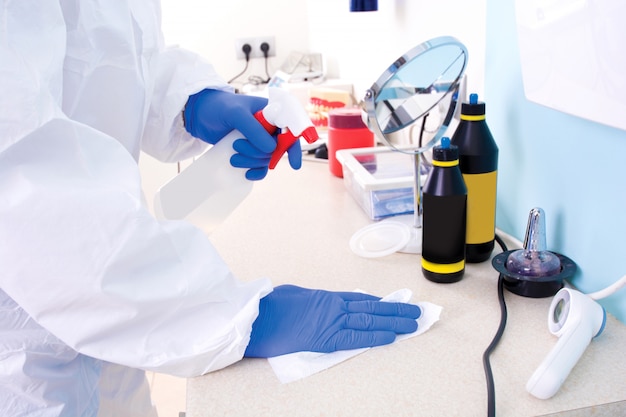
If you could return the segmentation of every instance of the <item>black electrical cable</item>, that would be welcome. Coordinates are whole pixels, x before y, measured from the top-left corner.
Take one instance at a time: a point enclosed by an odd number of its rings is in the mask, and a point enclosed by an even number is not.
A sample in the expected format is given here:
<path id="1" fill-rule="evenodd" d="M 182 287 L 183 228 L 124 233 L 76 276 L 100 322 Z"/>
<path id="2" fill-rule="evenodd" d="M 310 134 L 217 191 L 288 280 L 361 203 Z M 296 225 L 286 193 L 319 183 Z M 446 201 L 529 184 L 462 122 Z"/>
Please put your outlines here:
<path id="1" fill-rule="evenodd" d="M 265 62 L 265 71 L 267 78 L 265 82 L 265 83 L 269 83 L 271 77 L 269 74 L 268 66 L 269 56 L 269 49 L 270 47 L 268 43 L 264 42 L 259 46 L 262 51 L 264 55 Z"/>
<path id="2" fill-rule="evenodd" d="M 256 86 L 264 84 L 268 83 L 267 82 L 264 78 L 259 76 L 254 75 L 250 75 L 252 76 L 248 77 L 248 83 Z"/>
<path id="3" fill-rule="evenodd" d="M 268 66 L 268 58 L 269 57 L 265 56 L 265 71 L 267 78 L 265 82 L 265 83 L 269 83 L 269 82 L 271 79 L 271 77 L 269 73 Z"/>
<path id="4" fill-rule="evenodd" d="M 244 69 L 238 74 L 229 80 L 228 83 L 229 84 L 241 76 L 247 71 L 249 63 L 251 50 L 251 46 L 247 43 L 243 45 L 242 50 L 244 52 L 245 56 L 245 61 L 246 61 Z"/>
<path id="5" fill-rule="evenodd" d="M 486 378 L 488 395 L 488 417 L 495 417 L 495 388 L 494 381 L 489 358 L 491 354 L 499 342 L 504 332 L 506 326 L 507 316 L 507 311 L 504 296 L 504 278 L 500 273 L 498 280 L 498 285 L 497 289 L 498 293 L 498 297 L 501 313 L 500 323 L 497 331 L 490 344 L 484 352 L 483 357 L 483 364 Z M 502 239 L 496 234 L 495 239 L 505 253 L 508 250 L 506 245 Z"/>
<path id="6" fill-rule="evenodd" d="M 249 61 L 250 60 L 246 59 L 246 63 L 244 69 L 238 74 L 229 80 L 228 83 L 229 84 L 238 78 L 246 72 L 248 67 Z"/>

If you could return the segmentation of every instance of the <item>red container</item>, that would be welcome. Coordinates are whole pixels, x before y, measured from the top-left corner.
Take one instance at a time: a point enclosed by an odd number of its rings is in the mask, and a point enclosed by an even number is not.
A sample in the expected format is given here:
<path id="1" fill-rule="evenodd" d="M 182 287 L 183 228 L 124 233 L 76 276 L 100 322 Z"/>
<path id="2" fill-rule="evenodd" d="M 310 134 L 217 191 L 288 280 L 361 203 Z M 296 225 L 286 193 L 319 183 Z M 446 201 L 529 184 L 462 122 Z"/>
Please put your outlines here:
<path id="1" fill-rule="evenodd" d="M 337 177 L 343 177 L 342 165 L 336 158 L 336 151 L 343 149 L 369 147 L 373 147 L 375 143 L 373 134 L 362 121 L 362 111 L 357 108 L 339 108 L 329 111 L 328 132 L 328 159 L 330 172 Z"/>

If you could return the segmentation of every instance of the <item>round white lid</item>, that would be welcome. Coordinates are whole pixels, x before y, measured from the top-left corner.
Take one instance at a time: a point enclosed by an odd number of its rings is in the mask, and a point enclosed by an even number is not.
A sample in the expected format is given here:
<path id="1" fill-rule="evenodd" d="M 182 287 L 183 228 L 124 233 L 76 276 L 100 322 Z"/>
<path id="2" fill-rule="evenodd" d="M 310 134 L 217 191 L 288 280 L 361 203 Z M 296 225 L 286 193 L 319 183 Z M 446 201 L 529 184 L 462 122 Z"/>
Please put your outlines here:
<path id="1" fill-rule="evenodd" d="M 350 246 L 353 252 L 358 255 L 363 257 L 370 258 L 386 256 L 394 253 L 405 247 L 409 242 L 411 235 L 411 227 L 404 223 L 389 220 L 369 225 L 361 229 L 354 234 L 350 241 Z"/>

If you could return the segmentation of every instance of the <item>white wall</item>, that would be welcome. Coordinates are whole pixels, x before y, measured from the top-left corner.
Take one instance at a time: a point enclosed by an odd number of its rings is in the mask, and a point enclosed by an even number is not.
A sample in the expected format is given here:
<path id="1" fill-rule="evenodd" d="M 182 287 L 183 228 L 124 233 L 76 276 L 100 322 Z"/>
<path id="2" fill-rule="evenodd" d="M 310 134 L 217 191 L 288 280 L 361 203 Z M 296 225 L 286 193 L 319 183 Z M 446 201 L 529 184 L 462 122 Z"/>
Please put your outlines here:
<path id="1" fill-rule="evenodd" d="M 348 0 L 307 0 L 308 9 L 310 50 L 325 54 L 329 76 L 344 78 L 354 82 L 357 98 L 361 98 L 363 93 L 393 61 L 415 46 L 433 37 L 446 35 L 455 37 L 465 44 L 469 52 L 468 74 L 468 90 L 482 95 L 484 83 L 483 79 L 485 54 L 485 0 L 378 0 L 379 10 L 374 12 L 350 13 Z"/>
<path id="2" fill-rule="evenodd" d="M 235 39 L 259 36 L 275 36 L 277 56 L 269 59 L 270 74 L 280 67 L 291 51 L 322 53 L 325 59 L 328 77 L 341 78 L 354 82 L 357 96 L 373 83 L 387 66 L 405 52 L 422 42 L 436 36 L 449 35 L 457 37 L 469 49 L 468 90 L 482 94 L 485 50 L 485 0 L 379 0 L 379 12 L 349 13 L 349 0 L 271 0 L 267 1 L 233 0 L 218 3 L 198 0 L 163 0 L 163 27 L 167 42 L 181 45 L 197 52 L 209 60 L 226 80 L 243 70 L 244 61 L 235 59 Z M 252 59 L 247 75 L 265 76 L 264 59 Z"/>
<path id="3" fill-rule="evenodd" d="M 235 39 L 262 36 L 275 36 L 277 56 L 269 58 L 269 70 L 271 75 L 286 58 L 289 52 L 295 50 L 307 52 L 308 44 L 308 22 L 306 16 L 306 2 L 302 0 L 273 0 L 269 1 L 231 0 L 219 2 L 208 0 L 162 0 L 162 25 L 167 44 L 177 44 L 194 51 L 208 59 L 223 78 L 228 80 L 244 70 L 245 61 L 235 59 Z M 251 59 L 249 68 L 245 75 L 265 76 L 265 60 L 261 58 Z"/>

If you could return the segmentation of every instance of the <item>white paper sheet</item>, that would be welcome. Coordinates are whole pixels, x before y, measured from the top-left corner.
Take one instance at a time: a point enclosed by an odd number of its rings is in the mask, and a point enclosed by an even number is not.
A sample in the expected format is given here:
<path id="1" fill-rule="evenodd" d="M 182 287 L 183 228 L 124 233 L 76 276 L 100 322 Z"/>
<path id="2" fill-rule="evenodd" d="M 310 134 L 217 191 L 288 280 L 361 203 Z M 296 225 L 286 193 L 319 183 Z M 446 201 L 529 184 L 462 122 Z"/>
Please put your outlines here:
<path id="1" fill-rule="evenodd" d="M 329 353 L 305 352 L 298 352 L 281 356 L 270 358 L 268 360 L 274 372 L 278 378 L 283 384 L 295 381 L 309 376 L 336 365 L 350 358 L 360 354 L 370 349 L 370 348 L 359 349 Z M 417 320 L 418 324 L 418 328 L 414 333 L 397 336 L 394 343 L 419 335 L 427 331 L 434 323 L 438 321 L 443 307 L 427 302 L 417 302 L 416 304 L 421 308 L 422 312 L 421 316 Z M 412 291 L 408 289 L 401 289 L 381 299 L 382 301 L 393 302 L 410 302 Z"/>

